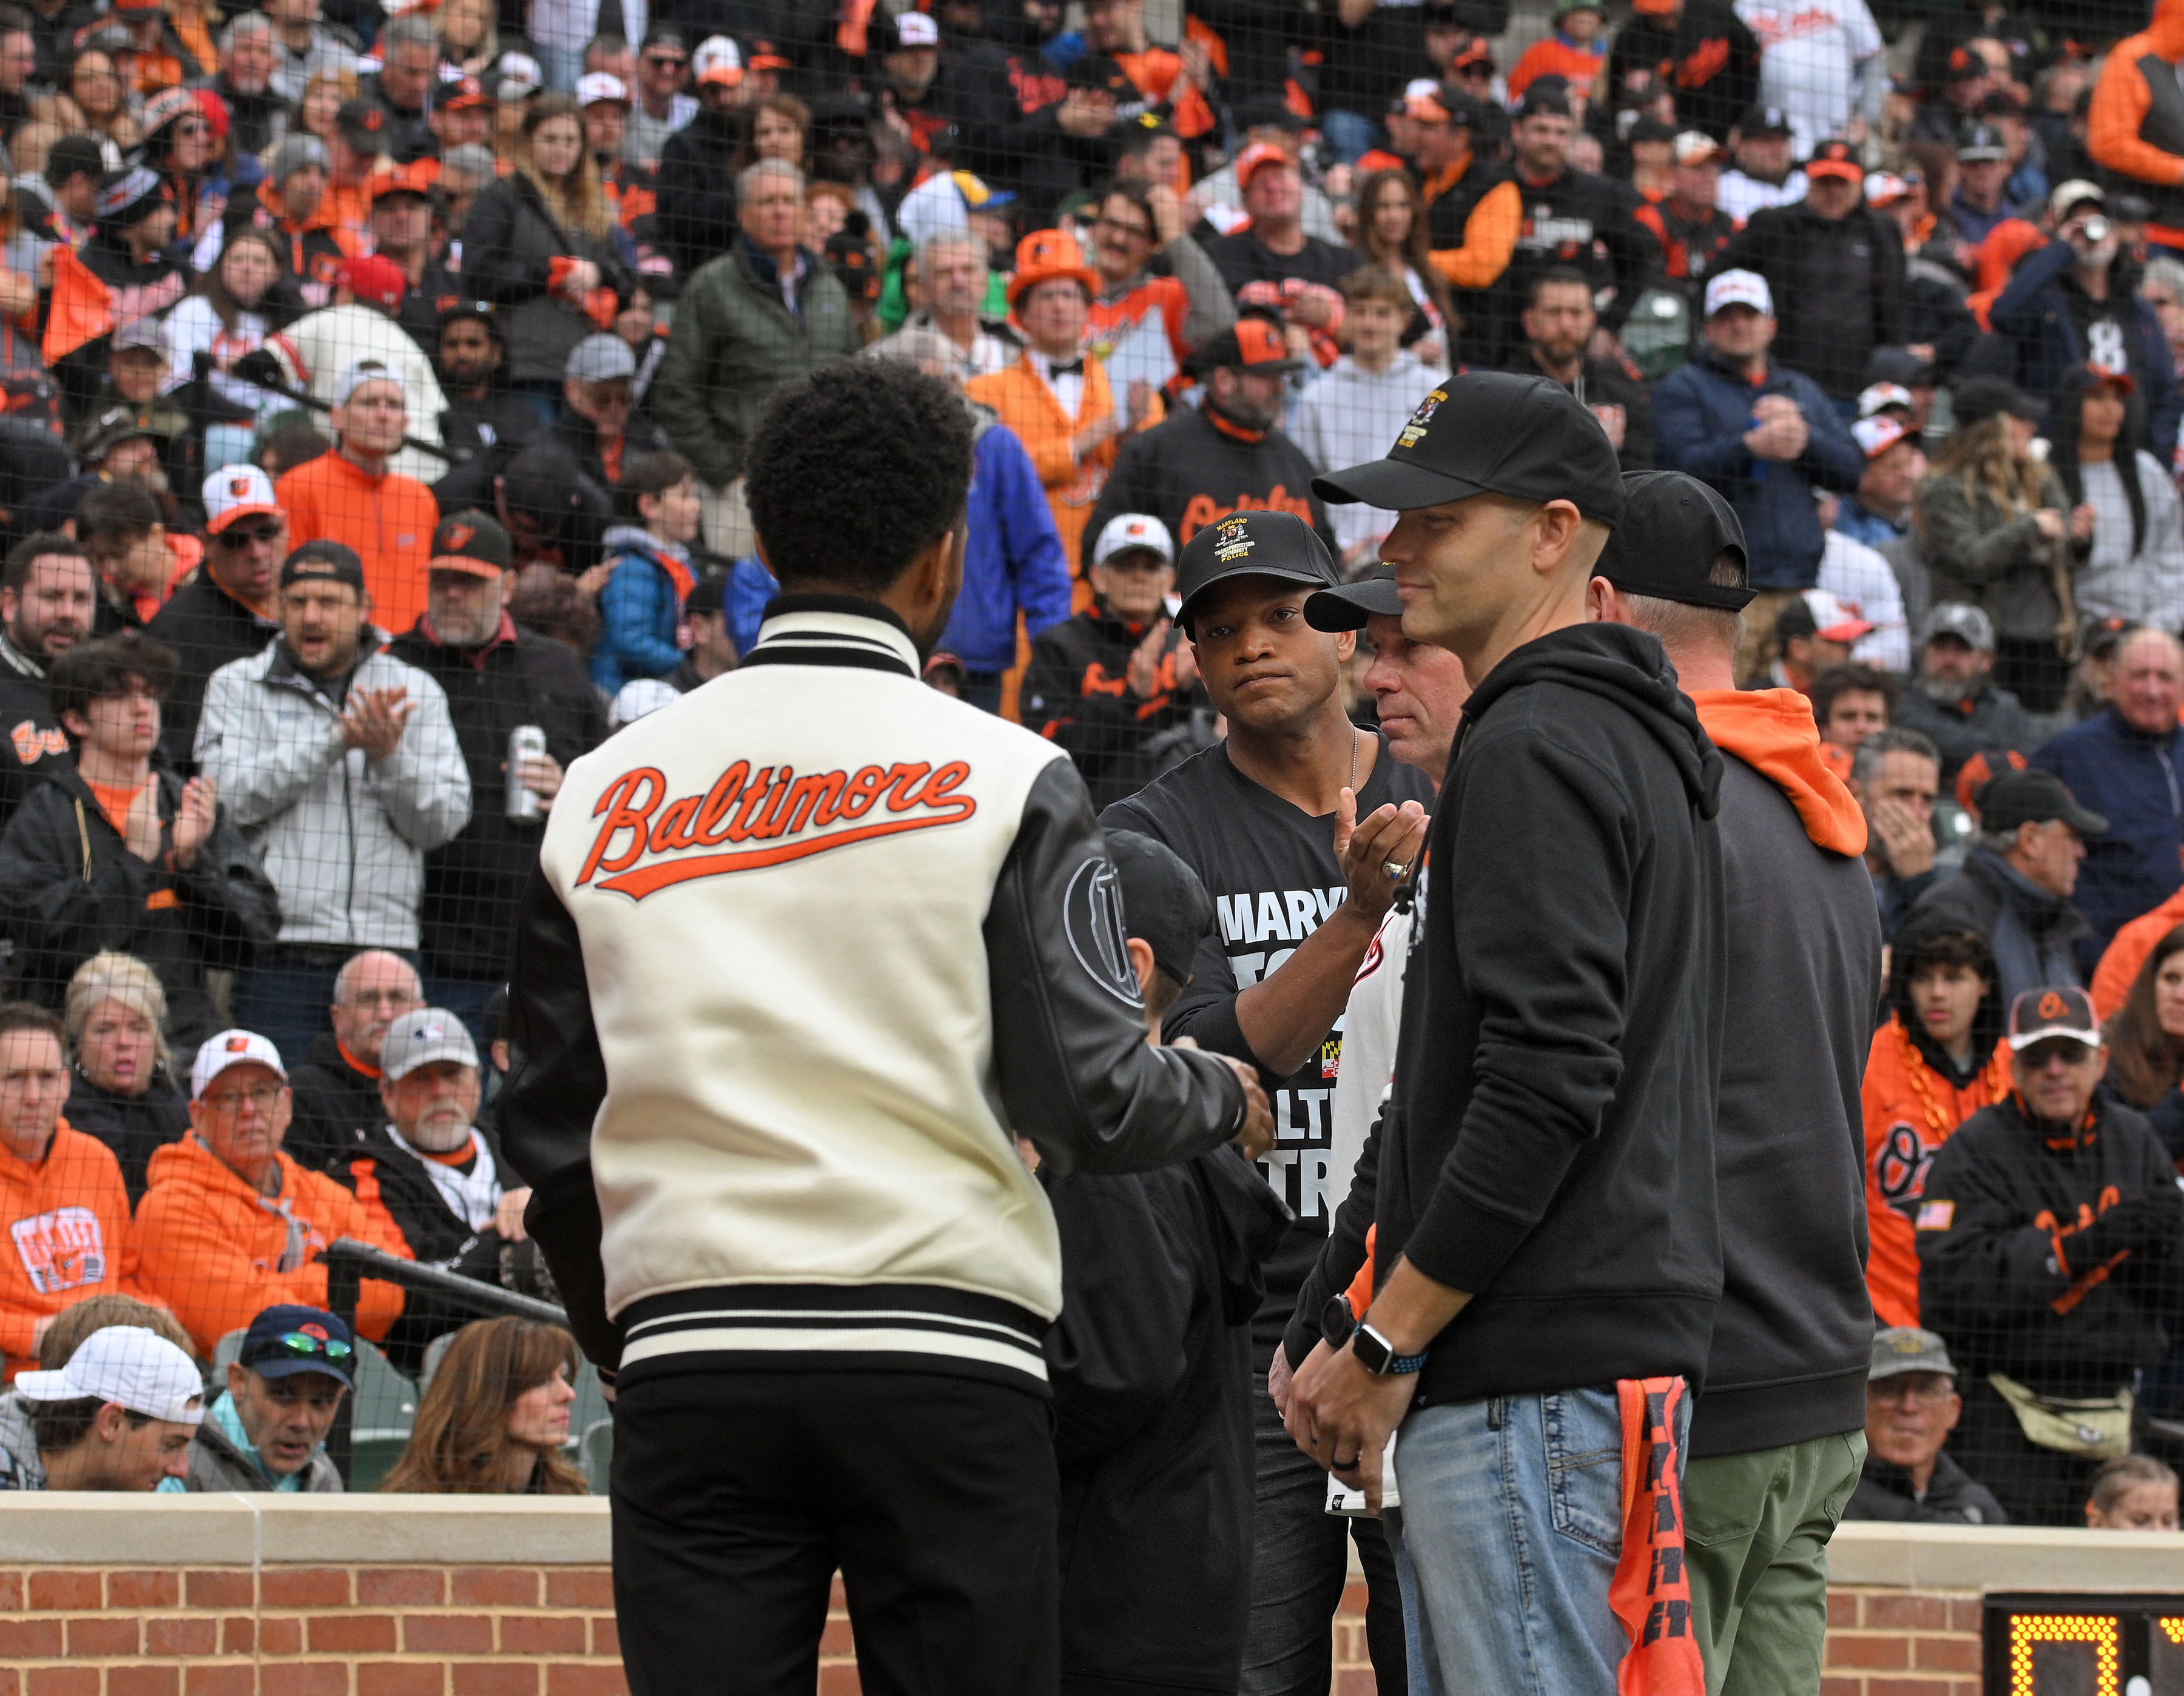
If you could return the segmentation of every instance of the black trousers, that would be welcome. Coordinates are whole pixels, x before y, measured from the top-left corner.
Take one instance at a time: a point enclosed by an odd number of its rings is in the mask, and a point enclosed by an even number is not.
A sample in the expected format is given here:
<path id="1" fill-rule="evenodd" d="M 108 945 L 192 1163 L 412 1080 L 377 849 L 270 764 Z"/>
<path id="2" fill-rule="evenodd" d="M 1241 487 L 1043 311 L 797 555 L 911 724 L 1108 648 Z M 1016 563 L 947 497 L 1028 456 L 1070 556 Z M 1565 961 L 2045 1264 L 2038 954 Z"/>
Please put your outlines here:
<path id="1" fill-rule="evenodd" d="M 1029 1392 L 943 1374 L 699 1372 L 655 1378 L 623 1387 L 617 1399 L 612 1482 L 614 1582 L 621 1649 L 633 1696 L 811 1696 L 832 1575 L 842 1571 L 866 1696 L 1053 1696 L 1058 1687 L 1057 1482 L 1047 1403 Z"/>

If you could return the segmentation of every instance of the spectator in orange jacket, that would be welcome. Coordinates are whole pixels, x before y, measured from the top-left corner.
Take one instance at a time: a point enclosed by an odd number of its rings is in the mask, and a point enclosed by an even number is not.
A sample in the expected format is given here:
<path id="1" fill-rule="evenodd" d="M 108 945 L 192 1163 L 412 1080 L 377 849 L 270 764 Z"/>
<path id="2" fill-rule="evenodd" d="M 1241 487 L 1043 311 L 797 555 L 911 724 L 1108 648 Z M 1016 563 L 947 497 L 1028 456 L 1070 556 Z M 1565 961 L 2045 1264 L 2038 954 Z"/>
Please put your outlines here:
<path id="1" fill-rule="evenodd" d="M 2140 186 L 2153 210 L 2147 232 L 2151 241 L 2169 247 L 2184 247 L 2184 97 L 2180 97 L 2177 67 L 2184 59 L 2184 0 L 2157 0 L 2148 28 L 2122 41 L 2110 51 L 2091 101 L 2086 147 L 2096 164 Z"/>
<path id="2" fill-rule="evenodd" d="M 1103 363 L 1082 352 L 1091 303 L 1100 284 L 1072 236 L 1050 229 L 1028 235 L 1018 246 L 1015 272 L 1008 286 L 1011 309 L 1028 340 L 1014 364 L 965 385 L 970 398 L 993 408 L 1024 444 L 1044 484 L 1067 561 L 1078 561 L 1087 521 L 1117 457 L 1118 435 L 1160 421 L 1161 406 L 1149 383 L 1135 382 L 1127 399 L 1127 414 L 1117 409 Z"/>
<path id="3" fill-rule="evenodd" d="M 2155 947 L 2173 929 L 2184 923 L 2184 887 L 2148 912 L 2123 925 L 2099 959 L 2090 989 L 2098 1016 L 2105 1022 L 2122 1009 L 2143 965 Z"/>
<path id="4" fill-rule="evenodd" d="M 1874 1036 L 1863 1087 L 1867 1202 L 1870 1247 L 1867 1277 L 1876 1316 L 1883 1326 L 1916 1326 L 1919 1323 L 1919 1264 L 1913 1226 L 1928 1170 L 1943 1142 L 1972 1114 L 2007 1097 L 2012 1087 L 2008 1054 L 2000 1041 L 2003 1016 L 1992 954 L 1985 938 L 1946 922 L 1912 925 L 1895 944 L 1885 1006 L 1886 1020 Z"/>
<path id="5" fill-rule="evenodd" d="M 279 1148 L 292 1110 L 286 1070 L 272 1043 L 248 1032 L 230 1029 L 205 1042 L 192 1068 L 192 1136 L 155 1152 L 136 1221 L 144 1284 L 170 1304 L 202 1354 L 209 1358 L 222 1335 L 244 1327 L 264 1309 L 282 1304 L 326 1307 L 329 1278 L 318 1256 L 334 1240 L 351 1237 L 406 1259 L 413 1258 L 405 1243 L 332 1178 L 300 1168 Z M 375 1341 L 383 1338 L 404 1304 L 399 1287 L 368 1279 L 361 1286 L 355 1328 Z"/>
<path id="6" fill-rule="evenodd" d="M 137 1241 L 118 1162 L 102 1143 L 69 1127 L 61 1115 L 70 1083 L 61 1022 L 40 1009 L 19 1002 L 0 1006 L 0 1223 L 14 1252 L 0 1252 L 0 1347 L 10 1376 L 23 1365 L 35 1365 L 38 1343 L 56 1313 L 98 1293 L 137 1293 Z"/>

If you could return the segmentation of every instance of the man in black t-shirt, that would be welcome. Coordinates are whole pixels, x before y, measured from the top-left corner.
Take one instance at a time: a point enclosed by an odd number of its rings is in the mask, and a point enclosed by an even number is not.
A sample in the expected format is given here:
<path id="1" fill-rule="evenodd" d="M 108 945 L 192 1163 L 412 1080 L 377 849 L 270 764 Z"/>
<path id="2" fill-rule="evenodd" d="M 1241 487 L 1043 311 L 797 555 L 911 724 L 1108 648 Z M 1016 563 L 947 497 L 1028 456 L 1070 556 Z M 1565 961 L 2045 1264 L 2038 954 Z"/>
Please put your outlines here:
<path id="1" fill-rule="evenodd" d="M 1276 1144 L 1261 1165 L 1296 1217 L 1267 1272 L 1268 1293 L 1254 1326 L 1254 1372 L 1262 1379 L 1328 1229 L 1332 1097 L 1340 1056 L 1340 1019 L 1363 955 L 1423 843 L 1430 781 L 1390 758 L 1384 741 L 1351 726 L 1337 686 L 1356 638 L 1312 631 L 1302 616 L 1306 595 L 1340 581 L 1330 553 L 1310 525 L 1290 513 L 1246 509 L 1206 525 L 1184 548 L 1178 562 L 1179 621 L 1191 642 L 1201 681 L 1229 726 L 1228 738 L 1102 814 L 1102 825 L 1149 835 L 1178 853 L 1216 897 L 1217 921 L 1201 943 L 1192 981 L 1168 1014 L 1164 1033 L 1258 1065 L 1276 1104 Z M 1254 1399 L 1258 1462 L 1251 1615 L 1241 1689 L 1256 1693 L 1325 1692 L 1331 1677 L 1329 1625 L 1346 1576 L 1343 1521 L 1325 1515 L 1325 1473 L 1289 1439 L 1270 1398 Z M 1403 1689 L 1401 1635 L 1391 1558 L 1376 1521 L 1354 1521 L 1372 1593 L 1368 1636 L 1382 1689 Z"/>
<path id="2" fill-rule="evenodd" d="M 1332 288 L 1362 262 L 1356 252 L 1307 234 L 1303 225 L 1304 185 L 1298 166 L 1280 147 L 1262 142 L 1244 148 L 1234 168 L 1249 222 L 1230 233 L 1209 237 L 1201 243 L 1233 293 L 1256 283 L 1279 286 L 1294 281 Z M 1297 320 L 1314 328 L 1332 327 L 1332 316 L 1323 322 L 1299 313 Z"/>

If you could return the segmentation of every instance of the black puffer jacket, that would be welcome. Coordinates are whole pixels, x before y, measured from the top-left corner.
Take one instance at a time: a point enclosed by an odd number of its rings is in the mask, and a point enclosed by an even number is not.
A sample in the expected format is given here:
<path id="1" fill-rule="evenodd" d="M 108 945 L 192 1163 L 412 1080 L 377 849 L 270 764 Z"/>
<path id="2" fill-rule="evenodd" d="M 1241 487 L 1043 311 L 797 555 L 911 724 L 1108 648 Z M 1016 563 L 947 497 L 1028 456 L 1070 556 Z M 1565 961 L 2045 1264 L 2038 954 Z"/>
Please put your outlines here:
<path id="1" fill-rule="evenodd" d="M 554 261 L 560 257 L 589 260 L 599 268 L 603 285 L 626 298 L 629 280 L 610 234 L 599 239 L 564 227 L 552 214 L 530 179 L 519 173 L 499 179 L 479 193 L 464 225 L 463 278 L 477 296 L 500 306 L 510 376 L 516 381 L 561 380 L 567 355 L 577 344 L 600 327 L 581 309 L 549 289 Z"/>
<path id="2" fill-rule="evenodd" d="M 687 279 L 701 265 L 729 250 L 738 230 L 733 163 L 742 144 L 740 120 L 733 109 L 702 108 L 690 123 L 669 136 L 662 147 L 656 187 L 655 230 L 660 247 L 672 259 L 677 276 Z"/>
<path id="3" fill-rule="evenodd" d="M 99 1087 L 80 1070 L 71 1072 L 71 1090 L 63 1113 L 71 1128 L 98 1139 L 116 1156 L 132 1209 L 147 1188 L 147 1166 L 156 1148 L 179 1141 L 191 1128 L 187 1102 L 183 1092 L 166 1072 L 156 1072 L 144 1093 L 128 1096 Z M 187 1065 L 190 1057 L 186 1050 L 177 1058 Z"/>
<path id="4" fill-rule="evenodd" d="M 169 1041 L 176 1049 L 191 1049 L 222 1026 L 203 981 L 207 969 L 246 969 L 277 933 L 281 917 L 275 888 L 224 805 L 187 869 L 172 868 L 173 822 L 183 783 L 171 774 L 154 773 L 161 828 L 160 859 L 147 862 L 131 851 L 70 765 L 32 790 L 0 837 L 0 915 L 18 947 L 17 980 L 24 994 L 58 1011 L 75 970 L 103 950 L 131 954 L 153 968 L 167 996 Z"/>

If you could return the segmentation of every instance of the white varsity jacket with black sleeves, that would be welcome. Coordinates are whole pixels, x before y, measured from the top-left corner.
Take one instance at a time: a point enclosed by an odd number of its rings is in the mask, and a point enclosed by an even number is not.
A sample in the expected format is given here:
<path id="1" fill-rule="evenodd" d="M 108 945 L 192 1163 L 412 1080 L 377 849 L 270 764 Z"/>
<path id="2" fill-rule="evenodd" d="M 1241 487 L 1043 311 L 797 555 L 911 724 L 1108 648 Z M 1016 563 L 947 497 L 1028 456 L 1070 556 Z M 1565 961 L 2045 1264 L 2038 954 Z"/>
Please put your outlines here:
<path id="1" fill-rule="evenodd" d="M 1013 1132 L 1062 1170 L 1145 1171 L 1216 1148 L 1241 1127 L 1245 1098 L 1233 1071 L 1209 1055 L 1148 1047 L 1112 870 L 1080 778 L 1053 743 L 925 687 L 906 629 L 877 602 L 790 595 L 777 600 L 744 664 L 625 730 L 569 769 L 520 918 L 511 981 L 512 1070 L 499 1120 L 509 1160 L 535 1186 L 530 1218 L 588 1355 L 622 1376 L 704 1368 L 949 1371 L 1041 1389 L 1041 1337 L 1060 1307 L 1059 1249 L 1047 1201 L 1014 1152 Z"/>

